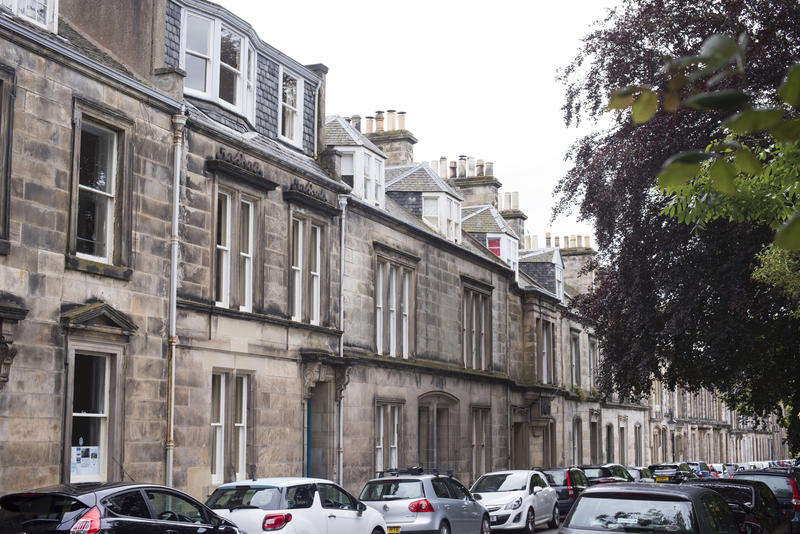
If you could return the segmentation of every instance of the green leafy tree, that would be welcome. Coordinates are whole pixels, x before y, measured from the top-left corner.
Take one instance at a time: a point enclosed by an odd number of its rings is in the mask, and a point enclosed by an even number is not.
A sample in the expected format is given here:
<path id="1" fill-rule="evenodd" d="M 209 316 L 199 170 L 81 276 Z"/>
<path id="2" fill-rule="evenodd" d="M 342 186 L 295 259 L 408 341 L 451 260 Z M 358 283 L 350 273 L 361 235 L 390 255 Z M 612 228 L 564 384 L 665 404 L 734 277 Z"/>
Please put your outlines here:
<path id="1" fill-rule="evenodd" d="M 787 292 L 753 278 L 759 255 L 774 240 L 774 228 L 760 220 L 736 222 L 728 217 L 708 217 L 701 232 L 665 214 L 670 202 L 656 187 L 663 163 L 673 155 L 705 148 L 723 137 L 720 126 L 730 113 L 724 110 L 703 110 L 681 104 L 695 92 L 693 79 L 669 87 L 670 72 L 664 69 L 664 57 L 682 58 L 697 54 L 708 35 L 750 35 L 746 70 L 727 62 L 729 73 L 715 81 L 714 90 L 742 91 L 761 107 L 781 105 L 776 92 L 790 66 L 800 57 L 800 3 L 777 0 L 697 0 L 623 0 L 585 39 L 577 57 L 561 74 L 566 88 L 565 117 L 567 124 L 597 120 L 597 131 L 577 141 L 568 155 L 572 166 L 557 186 L 558 213 L 576 209 L 581 217 L 594 223 L 599 249 L 595 288 L 576 302 L 577 311 L 590 320 L 600 340 L 604 357 L 599 384 L 605 394 L 615 390 L 623 397 L 648 394 L 654 377 L 670 386 L 703 387 L 723 392 L 728 402 L 748 414 L 759 415 L 791 407 L 790 422 L 798 423 L 796 406 L 800 406 L 800 322 L 792 314 L 795 306 Z M 628 112 L 614 111 L 608 128 L 608 95 L 617 88 L 645 87 L 620 97 L 614 106 L 631 106 L 636 122 Z M 759 137 L 756 142 L 748 141 L 754 155 L 771 148 Z M 649 89 L 654 80 L 663 81 L 665 90 Z"/>

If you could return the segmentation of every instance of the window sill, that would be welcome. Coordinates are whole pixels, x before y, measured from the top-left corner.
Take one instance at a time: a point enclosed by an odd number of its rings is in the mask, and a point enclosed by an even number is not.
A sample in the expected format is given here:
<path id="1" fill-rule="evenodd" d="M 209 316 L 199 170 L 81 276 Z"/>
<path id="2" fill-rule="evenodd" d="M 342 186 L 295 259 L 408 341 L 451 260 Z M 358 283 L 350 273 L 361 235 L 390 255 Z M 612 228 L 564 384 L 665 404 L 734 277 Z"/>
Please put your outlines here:
<path id="1" fill-rule="evenodd" d="M 133 269 L 130 268 L 106 264 L 94 261 L 68 254 L 65 258 L 66 267 L 76 270 L 126 281 L 130 281 Z"/>

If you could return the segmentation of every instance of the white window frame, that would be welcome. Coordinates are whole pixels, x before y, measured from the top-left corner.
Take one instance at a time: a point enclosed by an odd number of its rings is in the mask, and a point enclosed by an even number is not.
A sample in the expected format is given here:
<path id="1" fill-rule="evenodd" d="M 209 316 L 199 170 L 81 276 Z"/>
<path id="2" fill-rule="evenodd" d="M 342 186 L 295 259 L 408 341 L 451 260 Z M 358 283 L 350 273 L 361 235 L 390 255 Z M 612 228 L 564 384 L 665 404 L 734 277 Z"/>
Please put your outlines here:
<path id="1" fill-rule="evenodd" d="M 232 213 L 231 215 L 232 201 L 232 193 L 225 190 L 220 189 L 217 191 L 216 206 L 219 205 L 220 196 L 225 197 L 225 204 L 226 208 L 225 219 L 225 244 L 219 244 L 220 240 L 215 225 L 215 278 L 214 282 L 215 302 L 216 306 L 225 308 L 229 307 L 230 299 L 230 272 L 231 240 L 232 234 L 231 229 Z M 216 299 L 217 284 L 221 284 L 221 299 Z M 216 216 L 218 221 L 221 214 L 217 213 Z M 220 260 L 220 252 L 222 256 Z"/>
<path id="2" fill-rule="evenodd" d="M 542 379 L 542 383 L 545 384 L 551 383 L 549 372 L 549 346 L 548 321 L 542 319 L 541 324 L 541 332 L 542 336 L 541 343 L 541 348 L 540 352 L 541 356 L 542 374 L 541 372 Z"/>
<path id="3" fill-rule="evenodd" d="M 58 0 L 41 0 L 45 5 L 45 21 L 43 22 L 36 19 L 25 14 L 24 8 L 27 3 L 27 0 L 0 0 L 0 6 L 8 8 L 13 14 L 49 31 L 53 33 L 58 33 Z"/>
<path id="4" fill-rule="evenodd" d="M 570 353 L 571 375 L 571 385 L 580 387 L 582 382 L 581 380 L 580 351 L 580 333 L 575 331 L 570 331 Z"/>
<path id="5" fill-rule="evenodd" d="M 410 273 L 404 269 L 402 275 L 402 293 L 401 297 L 402 315 L 402 355 L 404 359 L 409 359 L 409 295 Z"/>
<path id="6" fill-rule="evenodd" d="M 373 156 L 367 153 L 364 153 L 363 165 L 364 187 L 364 200 L 370 203 L 375 203 L 374 194 L 374 184 L 372 175 L 373 167 L 372 169 Z"/>
<path id="7" fill-rule="evenodd" d="M 304 96 L 304 82 L 303 78 L 286 69 L 281 65 L 279 68 L 278 119 L 278 138 L 298 148 L 302 148 L 303 138 L 303 134 Z M 297 107 L 293 109 L 283 102 L 283 92 L 284 76 L 290 77 L 296 80 L 297 100 Z M 295 138 L 288 137 L 283 135 L 283 106 L 286 105 L 295 111 L 294 120 L 294 128 Z"/>
<path id="8" fill-rule="evenodd" d="M 440 196 L 435 194 L 430 195 L 428 194 L 422 194 L 422 219 L 426 224 L 437 231 L 440 231 L 441 218 L 440 207 Z M 435 221 L 432 220 L 432 216 L 430 214 L 426 215 L 425 208 L 426 200 L 436 200 L 436 217 Z"/>
<path id="9" fill-rule="evenodd" d="M 206 71 L 206 91 L 199 90 L 184 86 L 184 94 L 212 101 L 253 121 L 255 108 L 255 72 L 257 61 L 257 55 L 251 42 L 244 34 L 217 18 L 212 17 L 196 11 L 182 8 L 180 66 L 185 71 L 186 65 L 188 19 L 189 15 L 210 21 L 209 49 L 210 55 L 202 57 L 207 60 Z M 222 62 L 220 57 L 222 27 L 236 35 L 240 38 L 240 63 L 238 72 Z M 237 86 L 236 104 L 232 104 L 219 96 L 220 68 L 235 71 L 238 77 Z M 201 57 L 200 53 L 192 51 L 191 54 Z"/>
<path id="10" fill-rule="evenodd" d="M 383 279 L 384 267 L 386 263 L 382 261 L 378 261 L 376 265 L 375 303 L 376 311 L 376 354 L 383 354 L 383 311 L 384 305 L 383 300 L 384 296 L 383 287 Z"/>
<path id="11" fill-rule="evenodd" d="M 474 408 L 472 411 L 472 441 L 471 445 L 472 451 L 472 479 L 475 480 L 486 471 L 487 462 L 486 457 L 488 446 L 488 438 L 490 433 L 489 424 L 489 410 L 484 408 Z"/>
<path id="12" fill-rule="evenodd" d="M 291 281 L 290 285 L 292 304 L 292 320 L 297 321 L 302 321 L 302 305 L 304 257 L 303 258 L 304 228 L 304 220 L 292 216 L 290 232 L 291 237 L 292 257 L 290 258 L 291 270 Z M 294 225 L 298 224 L 298 231 L 295 238 Z M 295 258 L 295 253 L 297 257 L 297 265 L 294 264 Z"/>
<path id="13" fill-rule="evenodd" d="M 110 455 L 108 435 L 109 431 L 110 395 L 110 389 L 112 358 L 116 355 L 94 350 L 85 350 L 79 347 L 72 347 L 73 353 L 72 362 L 79 356 L 98 357 L 104 358 L 104 380 L 103 401 L 103 411 L 96 413 L 74 412 L 70 410 L 72 421 L 76 418 L 95 418 L 100 420 L 99 466 L 99 472 L 97 476 L 88 475 L 82 476 L 70 474 L 70 483 L 108 481 L 108 459 Z M 72 457 L 71 435 L 67 438 L 70 443 L 70 457 Z M 72 387 L 74 388 L 75 380 L 73 375 Z M 70 425 L 71 429 L 74 423 Z"/>
<path id="14" fill-rule="evenodd" d="M 377 473 L 386 469 L 396 469 L 399 465 L 399 443 L 400 405 L 393 403 L 381 401 L 376 404 L 375 429 L 375 469 Z M 387 447 L 389 452 L 388 459 L 388 465 L 386 465 L 386 453 Z"/>
<path id="15" fill-rule="evenodd" d="M 240 209 L 239 218 L 241 221 L 241 213 L 245 205 L 249 213 L 248 222 L 248 237 L 246 245 L 246 253 L 244 250 L 241 233 L 241 226 L 239 233 L 239 251 L 240 261 L 244 261 L 245 266 L 243 278 L 240 273 L 238 282 L 240 286 L 244 283 L 244 302 L 240 304 L 240 311 L 252 312 L 253 303 L 253 265 L 254 227 L 255 203 L 250 200 L 242 199 L 240 202 Z"/>
<path id="16" fill-rule="evenodd" d="M 219 415 L 215 420 L 213 412 L 210 416 L 210 426 L 212 434 L 211 438 L 215 445 L 213 449 L 214 453 L 210 459 L 211 475 L 211 483 L 215 486 L 224 482 L 225 435 L 226 409 L 226 373 L 215 373 L 212 373 L 212 384 L 210 391 L 212 396 L 211 401 L 211 406 L 214 407 L 214 394 L 213 381 L 215 376 L 219 378 L 219 397 L 218 401 Z"/>
<path id="17" fill-rule="evenodd" d="M 374 159 L 375 163 L 375 205 L 383 209 L 385 205 L 385 187 L 384 189 L 385 178 L 384 161 L 375 155 Z"/>
<path id="18" fill-rule="evenodd" d="M 389 269 L 389 351 L 389 355 L 393 357 L 397 355 L 397 270 L 397 266 L 390 264 Z"/>
<path id="19" fill-rule="evenodd" d="M 389 447 L 390 445 L 390 468 L 397 468 L 399 465 L 399 448 L 398 450 L 399 442 L 399 420 L 400 406 L 396 405 L 391 405 L 390 408 L 391 420 L 390 418 L 391 426 L 391 433 Z"/>
<path id="20" fill-rule="evenodd" d="M 384 470 L 384 421 L 386 405 L 380 404 L 376 406 L 377 415 L 376 422 L 375 467 L 376 473 Z"/>
<path id="21" fill-rule="evenodd" d="M 556 289 L 556 295 L 558 299 L 563 301 L 564 297 L 564 275 L 563 270 L 564 269 L 557 265 L 555 267 Z"/>
<path id="22" fill-rule="evenodd" d="M 321 269 L 322 261 L 321 257 L 322 251 L 322 229 L 319 225 L 311 224 L 311 246 L 315 253 L 316 260 L 313 265 L 310 265 L 311 312 L 310 323 L 316 325 L 320 325 L 321 309 Z"/>
<path id="23" fill-rule="evenodd" d="M 238 481 L 247 479 L 247 460 L 246 456 L 247 446 L 247 417 L 249 376 L 240 374 L 233 377 L 234 381 L 234 388 L 238 388 L 238 383 L 241 379 L 242 385 L 242 399 L 234 398 L 234 402 L 241 402 L 241 405 L 237 407 L 241 415 L 241 420 L 237 421 L 234 417 L 234 431 L 238 437 L 238 445 L 237 456 L 234 460 L 235 479 Z"/>
<path id="24" fill-rule="evenodd" d="M 106 207 L 106 233 L 105 237 L 106 243 L 105 248 L 106 256 L 98 256 L 77 251 L 77 225 L 76 229 L 76 256 L 101 263 L 109 264 L 113 263 L 115 238 L 114 233 L 116 219 L 115 214 L 116 199 L 119 144 L 119 133 L 88 119 L 84 118 L 81 122 L 81 134 L 86 130 L 102 136 L 110 135 L 113 139 L 107 178 L 109 192 L 96 189 L 81 184 L 78 176 L 78 195 L 82 191 L 86 191 L 90 194 L 105 197 L 108 201 Z"/>

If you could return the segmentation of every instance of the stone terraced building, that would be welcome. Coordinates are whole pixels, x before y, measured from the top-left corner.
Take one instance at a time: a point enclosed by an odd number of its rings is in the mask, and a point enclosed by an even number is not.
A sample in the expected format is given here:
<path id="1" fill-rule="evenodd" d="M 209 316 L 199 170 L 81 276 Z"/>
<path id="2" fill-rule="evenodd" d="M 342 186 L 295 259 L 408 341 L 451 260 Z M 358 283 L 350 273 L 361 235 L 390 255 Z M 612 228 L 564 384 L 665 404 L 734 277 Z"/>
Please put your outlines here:
<path id="1" fill-rule="evenodd" d="M 745 461 L 786 455 L 779 430 L 756 431 L 706 392 L 698 396 L 654 390 L 650 400 L 634 403 L 600 399 L 593 382 L 602 354 L 596 338 L 567 307 L 570 297 L 591 287 L 591 273 L 578 275 L 593 253 L 587 240 L 530 244 L 516 196 L 502 197 L 492 163 L 465 157 L 422 164 L 413 160 L 414 135 L 405 127 L 405 114 L 392 111 L 365 118 L 325 117 L 326 66 L 302 65 L 261 40 L 248 22 L 204 0 L 107 0 L 88 3 L 77 0 L 0 0 L 0 435 L 0 493 L 66 482 L 131 480 L 165 483 L 204 499 L 218 484 L 251 476 L 313 475 L 337 480 L 354 493 L 379 470 L 416 464 L 453 470 L 465 483 L 492 469 L 612 461 L 638 465 L 682 455 Z"/>

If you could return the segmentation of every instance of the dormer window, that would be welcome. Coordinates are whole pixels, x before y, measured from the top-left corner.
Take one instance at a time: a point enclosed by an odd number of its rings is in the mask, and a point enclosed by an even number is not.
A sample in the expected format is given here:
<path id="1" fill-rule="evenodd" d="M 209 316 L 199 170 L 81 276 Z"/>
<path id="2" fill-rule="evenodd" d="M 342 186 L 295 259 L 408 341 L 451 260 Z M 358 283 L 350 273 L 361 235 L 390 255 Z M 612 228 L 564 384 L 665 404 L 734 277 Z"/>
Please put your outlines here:
<path id="1" fill-rule="evenodd" d="M 298 147 L 302 145 L 303 103 L 304 85 L 303 80 L 281 69 L 280 79 L 281 81 L 281 88 L 280 133 L 280 137 L 284 140 Z"/>
<path id="2" fill-rule="evenodd" d="M 47 30 L 56 33 L 57 29 L 58 9 L 57 0 L 0 0 L 0 6 L 8 9 L 14 14 Z"/>
<path id="3" fill-rule="evenodd" d="M 248 39 L 217 19 L 209 18 L 194 12 L 184 11 L 184 33 L 182 41 L 182 68 L 187 72 L 184 84 L 184 92 L 188 95 L 207 99 L 246 116 L 252 120 L 254 115 L 255 87 L 254 81 L 255 73 L 256 54 Z"/>
<path id="4" fill-rule="evenodd" d="M 517 272 L 519 250 L 518 249 L 518 241 L 510 236 L 504 235 L 487 235 L 487 248 L 493 253 L 510 266 L 513 271 Z"/>
<path id="5" fill-rule="evenodd" d="M 460 203 L 455 199 L 444 193 L 422 194 L 422 218 L 424 222 L 438 232 L 445 236 L 448 240 L 460 243 L 461 232 Z"/>

